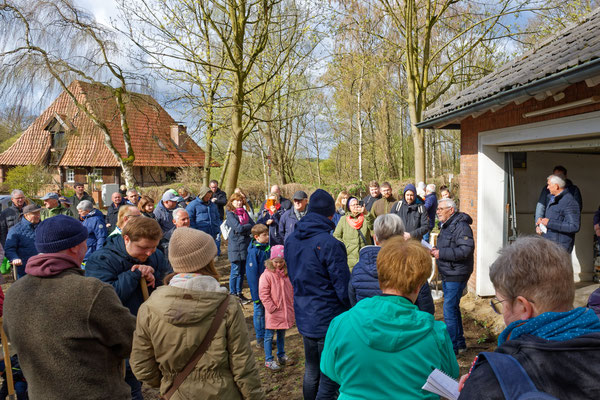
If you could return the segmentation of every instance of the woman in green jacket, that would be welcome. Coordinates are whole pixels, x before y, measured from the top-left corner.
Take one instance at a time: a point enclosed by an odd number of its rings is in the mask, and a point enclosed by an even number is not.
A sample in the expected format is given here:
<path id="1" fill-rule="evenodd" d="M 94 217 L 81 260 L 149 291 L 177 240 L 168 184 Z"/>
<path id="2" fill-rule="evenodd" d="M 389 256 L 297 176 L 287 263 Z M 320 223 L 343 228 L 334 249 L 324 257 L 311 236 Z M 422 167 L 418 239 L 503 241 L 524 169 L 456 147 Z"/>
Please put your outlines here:
<path id="1" fill-rule="evenodd" d="M 334 232 L 334 237 L 343 242 L 346 248 L 349 268 L 351 272 L 358 261 L 360 249 L 368 245 L 373 245 L 372 233 L 366 220 L 365 208 L 361 201 L 354 197 L 350 197 L 346 203 L 347 210 L 346 214 L 340 219 Z"/>

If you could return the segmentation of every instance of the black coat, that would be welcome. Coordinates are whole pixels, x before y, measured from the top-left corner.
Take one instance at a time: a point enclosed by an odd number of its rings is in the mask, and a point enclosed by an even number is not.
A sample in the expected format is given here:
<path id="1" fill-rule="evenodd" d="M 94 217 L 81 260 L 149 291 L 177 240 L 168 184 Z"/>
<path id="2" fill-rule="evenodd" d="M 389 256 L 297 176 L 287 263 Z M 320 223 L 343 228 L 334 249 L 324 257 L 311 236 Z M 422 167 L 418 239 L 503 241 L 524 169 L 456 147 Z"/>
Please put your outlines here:
<path id="1" fill-rule="evenodd" d="M 218 190 L 212 194 L 211 199 L 217 199 L 214 203 L 217 207 L 221 222 L 225 217 L 225 215 L 224 208 L 227 203 L 227 196 L 225 192 L 220 189 L 216 189 Z"/>
<path id="2" fill-rule="evenodd" d="M 393 204 L 390 213 L 396 214 L 402 219 L 405 228 L 405 232 L 408 232 L 411 236 L 413 238 L 420 241 L 425 234 L 429 231 L 429 220 L 426 208 L 425 208 L 424 204 L 418 204 L 415 202 L 409 205 L 403 200 Z"/>
<path id="3" fill-rule="evenodd" d="M 0 243 L 4 248 L 6 240 L 8 234 L 8 230 L 15 225 L 21 220 L 22 216 L 22 209 L 17 208 L 11 200 L 8 207 L 0 214 Z"/>
<path id="4" fill-rule="evenodd" d="M 362 200 L 367 211 L 370 212 L 373 205 L 376 201 L 382 198 L 382 196 L 380 193 L 377 197 L 373 197 L 370 195 L 365 196 Z"/>
<path id="5" fill-rule="evenodd" d="M 438 269 L 443 279 L 447 281 L 460 282 L 467 281 L 473 271 L 473 266 L 474 260 L 473 256 L 475 247 L 472 230 L 470 226 L 474 220 L 468 215 L 461 212 L 456 212 L 445 223 L 441 224 L 441 227 L 436 247 L 439 249 Z"/>
<path id="6" fill-rule="evenodd" d="M 530 335 L 524 335 L 516 339 L 507 341 L 495 351 L 512 355 L 523 367 L 537 388 L 560 399 L 600 399 L 600 371 L 597 366 L 600 365 L 600 333 L 595 333 L 564 341 L 549 341 Z M 495 375 L 487 361 L 483 360 L 477 363 L 466 382 L 459 399 L 496 400 L 505 399 Z"/>
<path id="7" fill-rule="evenodd" d="M 117 227 L 118 213 L 119 209 L 122 204 L 118 205 L 120 206 L 116 206 L 112 202 L 109 207 L 107 209 L 107 213 L 105 218 L 106 220 L 107 229 L 109 234 Z"/>
<path id="8" fill-rule="evenodd" d="M 251 235 L 251 230 L 255 223 L 250 217 L 249 219 L 249 223 L 241 225 L 237 216 L 232 212 L 227 210 L 227 224 L 231 229 L 228 239 L 228 257 L 230 262 L 238 263 L 246 260 L 247 254 L 247 250 L 252 238 Z"/>

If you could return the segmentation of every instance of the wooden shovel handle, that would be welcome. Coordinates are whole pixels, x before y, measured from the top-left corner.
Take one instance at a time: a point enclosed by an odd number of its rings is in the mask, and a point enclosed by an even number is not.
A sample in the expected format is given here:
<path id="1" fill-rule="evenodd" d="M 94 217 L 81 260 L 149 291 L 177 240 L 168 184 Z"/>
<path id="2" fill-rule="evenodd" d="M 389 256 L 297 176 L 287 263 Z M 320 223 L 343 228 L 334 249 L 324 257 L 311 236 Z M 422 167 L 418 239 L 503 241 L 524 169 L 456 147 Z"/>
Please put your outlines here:
<path id="1" fill-rule="evenodd" d="M 13 377 L 12 372 L 12 367 L 7 337 L 3 327 L 3 321 L 0 316 L 0 323 L 2 326 L 0 329 L 0 337 L 2 341 L 3 352 L 5 364 L 5 372 L 7 381 L 8 391 L 8 398 L 12 399 L 16 398 L 15 393 Z"/>

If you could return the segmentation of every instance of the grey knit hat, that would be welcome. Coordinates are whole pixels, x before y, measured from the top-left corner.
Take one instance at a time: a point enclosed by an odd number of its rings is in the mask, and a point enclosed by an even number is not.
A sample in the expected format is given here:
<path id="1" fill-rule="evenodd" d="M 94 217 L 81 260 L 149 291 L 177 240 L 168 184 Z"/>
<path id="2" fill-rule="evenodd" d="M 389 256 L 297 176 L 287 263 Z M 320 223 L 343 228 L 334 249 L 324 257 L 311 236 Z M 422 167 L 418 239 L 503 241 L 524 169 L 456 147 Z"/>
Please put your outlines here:
<path id="1" fill-rule="evenodd" d="M 182 227 L 174 230 L 169 243 L 168 254 L 169 260 L 175 273 L 197 272 L 209 264 L 217 254 L 217 248 L 214 239 L 206 233 L 196 229 L 186 227 Z"/>

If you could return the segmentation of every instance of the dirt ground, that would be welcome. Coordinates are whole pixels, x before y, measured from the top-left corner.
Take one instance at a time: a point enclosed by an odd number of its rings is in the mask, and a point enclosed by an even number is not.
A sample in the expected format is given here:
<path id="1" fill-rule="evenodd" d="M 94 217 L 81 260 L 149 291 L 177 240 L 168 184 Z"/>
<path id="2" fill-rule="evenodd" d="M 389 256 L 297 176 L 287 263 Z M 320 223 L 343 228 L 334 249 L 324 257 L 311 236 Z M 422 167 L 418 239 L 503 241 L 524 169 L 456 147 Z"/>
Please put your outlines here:
<path id="1" fill-rule="evenodd" d="M 302 399 L 302 382 L 304 370 L 304 358 L 302 338 L 295 327 L 287 331 L 285 340 L 286 354 L 295 361 L 294 365 L 283 367 L 280 371 L 272 372 L 264 367 L 264 350 L 256 348 L 256 341 L 252 340 L 252 347 L 256 356 L 257 368 L 259 372 L 262 384 L 269 400 L 283 399 L 288 400 Z M 479 299 L 471 294 L 466 294 L 460 304 L 463 310 L 472 310 L 472 314 L 463 311 L 463 324 L 468 350 L 457 357 L 461 375 L 467 372 L 475 356 L 481 351 L 493 351 L 496 346 L 496 338 L 491 329 L 495 322 L 487 300 Z M 226 257 L 221 256 L 217 268 L 221 276 L 220 282 L 224 286 L 228 286 L 229 266 Z M 243 306 L 247 324 L 251 338 L 255 339 L 252 316 L 254 307 L 250 304 Z M 144 387 L 144 396 L 146 400 L 152 400 L 159 399 L 158 392 L 150 388 Z M 437 320 L 443 320 L 442 309 L 442 300 L 437 300 L 436 305 L 436 312 L 435 316 Z M 244 295 L 250 299 L 250 291 L 245 284 Z"/>

